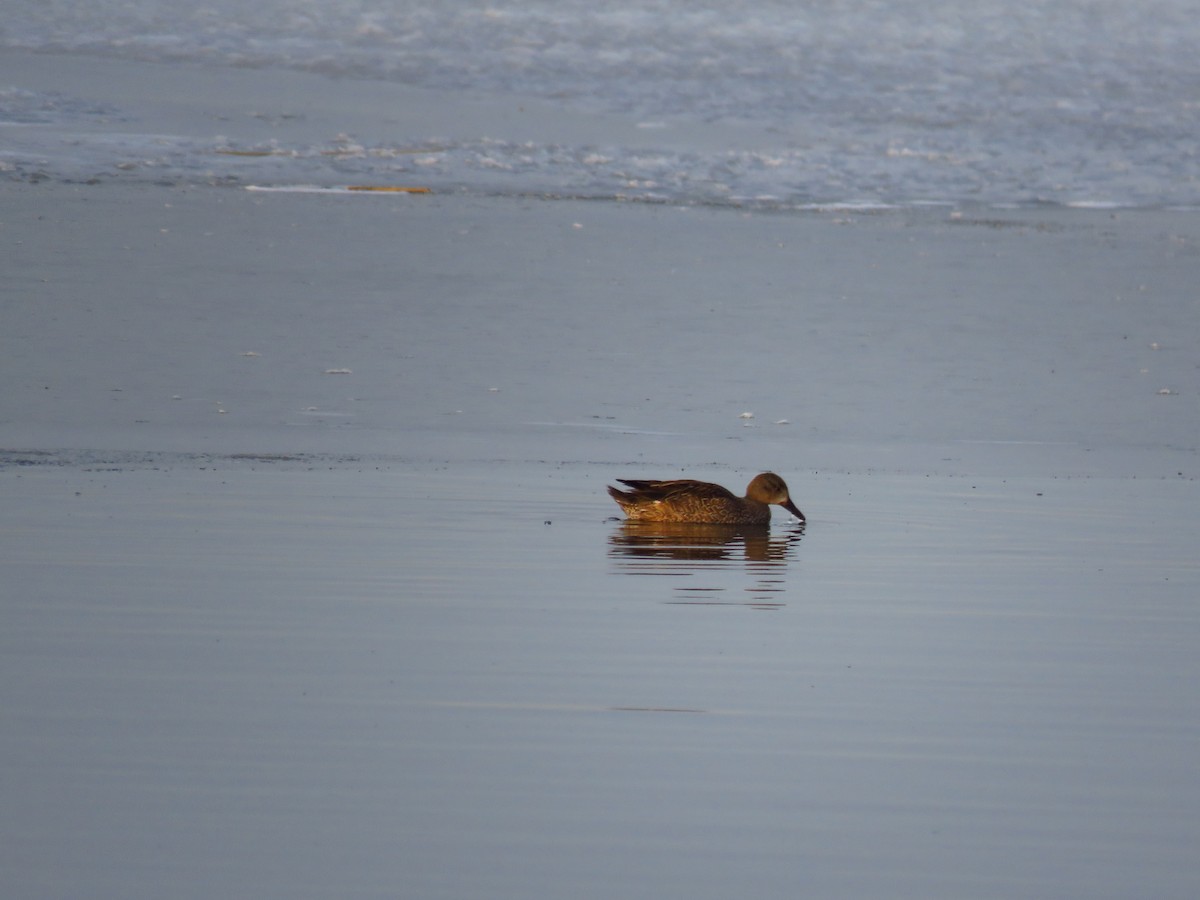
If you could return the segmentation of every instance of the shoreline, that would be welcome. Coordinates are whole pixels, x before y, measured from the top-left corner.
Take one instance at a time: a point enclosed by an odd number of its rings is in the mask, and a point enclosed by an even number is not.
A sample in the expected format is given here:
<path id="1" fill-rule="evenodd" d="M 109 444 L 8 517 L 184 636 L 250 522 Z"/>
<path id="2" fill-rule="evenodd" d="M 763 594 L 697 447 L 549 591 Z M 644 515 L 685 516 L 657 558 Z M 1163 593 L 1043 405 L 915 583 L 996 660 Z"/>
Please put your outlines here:
<path id="1" fill-rule="evenodd" d="M 58 50 L 0 49 L 0 90 L 12 90 L 13 118 L 0 122 L 0 177 L 19 182 L 156 184 L 162 186 L 315 186 L 416 184 L 447 195 L 464 190 L 472 196 L 675 204 L 759 212 L 960 209 L 969 214 L 1010 209 L 1200 210 L 1198 204 L 1156 203 L 1075 193 L 1059 184 L 1031 193 L 1014 183 L 1011 194 L 985 199 L 986 182 L 967 174 L 969 185 L 950 197 L 910 187 L 905 197 L 890 196 L 886 186 L 842 191 L 809 177 L 802 136 L 743 121 L 702 122 L 589 112 L 537 97 L 472 90 L 447 90 L 372 79 L 360 80 L 277 66 L 245 68 L 189 60 L 153 61 Z M 774 171 L 786 161 L 808 187 L 799 197 L 781 196 L 780 183 L 754 178 L 755 170 Z M 730 167 L 740 173 L 730 182 L 724 180 Z"/>

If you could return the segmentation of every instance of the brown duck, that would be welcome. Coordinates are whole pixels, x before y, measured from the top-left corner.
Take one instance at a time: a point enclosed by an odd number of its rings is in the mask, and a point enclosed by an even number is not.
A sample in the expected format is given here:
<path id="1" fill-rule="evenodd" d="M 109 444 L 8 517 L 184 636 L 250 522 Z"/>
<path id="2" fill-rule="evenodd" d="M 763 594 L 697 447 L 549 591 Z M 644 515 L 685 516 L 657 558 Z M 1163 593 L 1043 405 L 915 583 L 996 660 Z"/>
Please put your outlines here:
<path id="1" fill-rule="evenodd" d="M 630 519 L 636 521 L 744 525 L 764 525 L 770 522 L 770 504 L 780 505 L 805 523 L 805 516 L 791 501 L 787 485 L 778 475 L 768 472 L 757 475 L 748 485 L 745 497 L 738 497 L 720 485 L 694 480 L 669 480 L 665 481 L 616 479 L 630 490 L 609 486 L 608 491 Z"/>

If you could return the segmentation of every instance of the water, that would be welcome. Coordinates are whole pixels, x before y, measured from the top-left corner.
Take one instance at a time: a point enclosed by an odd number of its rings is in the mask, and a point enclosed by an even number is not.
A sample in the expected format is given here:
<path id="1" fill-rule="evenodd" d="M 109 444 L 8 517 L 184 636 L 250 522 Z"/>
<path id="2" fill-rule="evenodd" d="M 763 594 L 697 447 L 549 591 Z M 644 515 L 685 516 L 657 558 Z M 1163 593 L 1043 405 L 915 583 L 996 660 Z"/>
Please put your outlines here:
<path id="1" fill-rule="evenodd" d="M 0 761 L 9 778 L 0 807 L 0 894 L 23 897 L 689 897 L 1195 897 L 1198 885 L 1198 613 L 1194 215 L 1168 212 L 1024 211 L 973 219 L 925 210 L 859 217 L 745 214 L 728 210 L 444 197 L 373 199 L 215 189 L 9 184 L 10 271 L 0 463 Z M 766 535 L 677 539 L 625 527 L 603 487 L 615 477 L 694 476 L 740 487 L 757 466 L 778 467 L 810 520 L 802 533 L 782 516 Z"/>
<path id="2" fill-rule="evenodd" d="M 178 3 L 101 1 L 88 4 L 7 3 L 0 29 L 0 240 L 6 289 L 0 333 L 0 770 L 0 895 L 26 897 L 920 897 L 1196 897 L 1199 884 L 1197 505 L 1197 232 L 1196 205 L 1194 16 L 1184 3 L 682 4 Z M 700 477 L 737 487 L 766 466 L 782 472 L 810 520 L 755 535 L 658 534 L 624 525 L 603 487 L 615 477 Z M 296 192 L 353 184 L 430 186 L 431 196 Z M 775 214 L 825 205 L 900 211 Z"/>
<path id="3" fill-rule="evenodd" d="M 825 895 L 910 897 L 1191 896 L 1200 878 L 1195 859 L 1196 658 L 1194 493 L 1170 481 L 821 476 L 792 479 L 821 512 L 807 534 L 776 526 L 765 554 L 738 539 L 705 557 L 640 548 L 595 500 L 594 466 L 456 466 L 160 456 L 106 460 L 67 455 L 5 470 L 4 568 L 8 593 L 0 642 L 6 722 L 0 749 L 17 778 L 5 789 L 3 880 L 20 896 L 60 896 L 85 883 L 96 895 L 150 896 L 668 897 L 793 896 L 800 887 Z"/>
<path id="4" fill-rule="evenodd" d="M 301 96 L 311 88 L 297 81 L 287 107 L 259 109 L 263 128 L 233 140 L 218 125 L 205 134 L 162 133 L 117 141 L 93 132 L 70 162 L 54 159 L 53 140 L 10 149 L 0 160 L 11 177 L 142 178 L 276 184 L 416 181 L 439 190 L 594 197 L 775 208 L 847 204 L 941 203 L 1190 206 L 1200 203 L 1200 69 L 1194 52 L 1200 28 L 1187 0 L 1018 2 L 822 3 L 730 2 L 699 7 L 690 3 L 498 2 L 484 6 L 452 0 L 420 4 L 266 0 L 251 7 L 225 0 L 199 5 L 175 1 L 149 3 L 7 4 L 0 47 L 68 55 L 195 63 L 215 69 L 284 70 L 419 88 L 433 105 L 460 112 L 452 128 L 415 125 L 384 103 L 374 125 L 351 134 L 333 127 L 294 133 L 268 127 L 305 116 Z M 36 123 L 79 124 L 141 115 L 95 83 L 47 93 L 16 83 L 0 86 L 0 122 L 24 124 L 23 141 Z M 482 104 L 562 120 L 549 127 L 510 127 L 502 134 L 483 123 L 468 97 Z M 600 117 L 594 133 L 581 137 L 562 122 Z M 270 154 L 270 165 L 245 166 L 250 153 Z M 355 96 L 354 82 L 341 82 L 347 98 Z"/>

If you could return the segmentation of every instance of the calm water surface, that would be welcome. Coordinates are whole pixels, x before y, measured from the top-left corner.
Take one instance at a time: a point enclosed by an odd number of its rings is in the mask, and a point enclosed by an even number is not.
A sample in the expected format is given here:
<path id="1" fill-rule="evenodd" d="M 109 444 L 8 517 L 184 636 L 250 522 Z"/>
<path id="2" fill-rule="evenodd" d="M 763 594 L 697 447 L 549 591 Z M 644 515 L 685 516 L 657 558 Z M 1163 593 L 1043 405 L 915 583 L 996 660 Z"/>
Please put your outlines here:
<path id="1" fill-rule="evenodd" d="M 0 632 L 1 761 L 24 776 L 6 787 L 1 877 L 14 896 L 51 896 L 82 879 L 123 896 L 705 897 L 822 895 L 911 897 L 1190 896 L 1199 884 L 1196 768 L 1200 574 L 1194 551 L 1195 481 L 786 474 L 810 520 L 805 531 L 780 519 L 766 534 L 647 533 L 621 523 L 602 486 L 621 470 L 585 464 L 329 464 L 164 458 L 147 464 L 6 465 L 0 555 L 9 595 Z"/>

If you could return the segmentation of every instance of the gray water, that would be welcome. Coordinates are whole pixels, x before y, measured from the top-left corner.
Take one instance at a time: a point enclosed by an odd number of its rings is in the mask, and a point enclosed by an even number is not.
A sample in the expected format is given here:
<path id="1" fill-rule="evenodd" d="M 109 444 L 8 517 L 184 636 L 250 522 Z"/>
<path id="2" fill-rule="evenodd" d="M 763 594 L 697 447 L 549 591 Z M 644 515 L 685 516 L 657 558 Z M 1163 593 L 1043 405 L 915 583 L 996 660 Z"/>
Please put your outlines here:
<path id="1" fill-rule="evenodd" d="M 5 474 L 6 507 L 23 511 L 6 525 L 3 650 L 6 766 L 22 774 L 5 787 L 3 879 L 23 896 L 61 896 L 86 883 L 90 896 L 730 897 L 843 896 L 898 897 L 1189 896 L 1200 881 L 1196 865 L 1196 574 L 1193 531 L 1152 526 L 1194 522 L 1194 491 L 1170 482 L 801 476 L 791 481 L 819 512 L 807 534 L 776 525 L 769 555 L 746 536 L 703 548 L 639 544 L 595 502 L 594 467 L 344 465 L 211 458 L 201 464 L 167 456 L 140 463 L 62 460 Z"/>
<path id="2" fill-rule="evenodd" d="M 8 3 L 0 27 L 0 244 L 4 275 L 0 353 L 0 894 L 17 897 L 796 898 L 1195 897 L 1200 883 L 1197 500 L 1197 249 L 1196 204 L 1194 18 L 1186 3 L 693 5 L 557 4 L 101 3 Z M 750 535 L 649 535 L 624 525 L 604 486 L 617 477 L 700 477 L 738 489 L 765 467 L 780 471 L 809 520 Z M 353 184 L 429 186 L 423 196 L 297 192 Z"/>
<path id="3" fill-rule="evenodd" d="M 124 3 L 49 4 L 22 1 L 7 3 L 0 47 L 45 53 L 198 64 L 211 69 L 287 70 L 419 88 L 443 110 L 472 99 L 513 116 L 603 117 L 586 138 L 567 128 L 492 127 L 468 106 L 449 128 L 425 125 L 396 106 L 368 126 L 295 134 L 285 127 L 305 118 L 306 82 L 298 81 L 288 106 L 247 111 L 262 127 L 235 140 L 219 122 L 195 133 L 144 132 L 138 137 L 89 137 L 70 162 L 44 163 L 56 154 L 53 140 L 11 149 L 0 158 L 10 176 L 248 181 L 276 184 L 414 180 L 433 189 L 505 194 L 600 197 L 774 208 L 933 203 L 1194 206 L 1200 201 L 1198 18 L 1188 0 L 1065 0 L 812 3 L 563 2 L 310 3 L 302 0 Z M 25 141 L 43 124 L 125 122 L 116 132 L 132 132 L 144 113 L 92 83 L 50 92 L 12 80 L 0 86 L 0 123 L 22 123 Z M 246 153 L 271 154 L 270 163 L 245 172 Z"/>
<path id="4" fill-rule="evenodd" d="M 12 276 L 0 345 L 6 388 L 0 403 L 0 763 L 0 889 L 17 897 L 796 898 L 1194 897 L 1200 882 L 1197 505 L 1196 228 L 1191 213 L 1064 210 L 953 217 L 927 210 L 854 218 L 620 204 L 267 193 L 145 186 L 8 185 L 5 232 Z M 808 526 L 780 517 L 764 535 L 648 535 L 626 527 L 604 487 L 617 477 L 697 477 L 739 488 L 768 466 L 785 476 Z"/>

